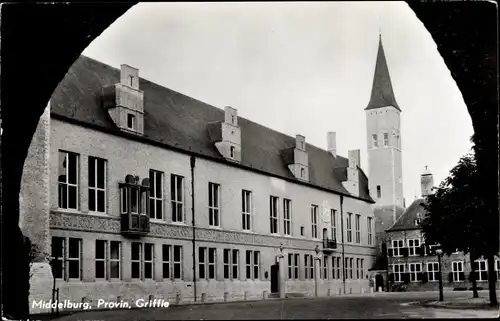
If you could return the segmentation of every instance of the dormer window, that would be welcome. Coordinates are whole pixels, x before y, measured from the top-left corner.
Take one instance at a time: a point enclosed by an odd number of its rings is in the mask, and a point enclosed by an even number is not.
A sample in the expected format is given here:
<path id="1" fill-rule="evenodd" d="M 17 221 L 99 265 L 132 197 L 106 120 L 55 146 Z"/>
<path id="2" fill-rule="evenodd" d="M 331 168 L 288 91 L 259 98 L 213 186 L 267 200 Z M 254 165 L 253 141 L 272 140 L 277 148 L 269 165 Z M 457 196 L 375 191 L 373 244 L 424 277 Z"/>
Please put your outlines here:
<path id="1" fill-rule="evenodd" d="M 232 146 L 230 148 L 230 158 L 234 158 L 235 156 L 235 148 L 236 147 Z"/>
<path id="2" fill-rule="evenodd" d="M 231 119 L 233 126 L 236 122 L 235 121 L 235 115 L 231 115 Z"/>
<path id="3" fill-rule="evenodd" d="M 389 144 L 389 134 L 387 133 L 383 133 L 384 147 L 387 147 Z"/>
<path id="4" fill-rule="evenodd" d="M 130 86 L 132 87 L 133 86 L 133 82 L 134 76 L 133 75 L 129 75 L 130 79 Z"/>
<path id="5" fill-rule="evenodd" d="M 127 114 L 127 128 L 133 130 L 135 130 L 136 126 L 135 125 L 135 116 L 132 114 Z"/>
<path id="6" fill-rule="evenodd" d="M 374 148 L 378 147 L 377 134 L 372 134 L 372 147 Z"/>
<path id="7" fill-rule="evenodd" d="M 303 168 L 301 168 L 301 178 L 304 178 L 305 176 L 305 169 Z"/>

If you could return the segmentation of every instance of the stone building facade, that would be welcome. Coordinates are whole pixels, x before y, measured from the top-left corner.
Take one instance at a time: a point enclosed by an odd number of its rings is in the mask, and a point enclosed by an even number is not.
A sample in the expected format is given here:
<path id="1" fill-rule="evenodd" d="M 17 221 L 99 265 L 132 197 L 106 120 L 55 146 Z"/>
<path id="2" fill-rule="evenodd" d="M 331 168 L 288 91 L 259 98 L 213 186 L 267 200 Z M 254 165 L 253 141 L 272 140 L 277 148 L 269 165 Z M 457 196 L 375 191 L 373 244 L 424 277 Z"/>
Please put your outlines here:
<path id="1" fill-rule="evenodd" d="M 51 300 L 53 287 L 59 289 L 58 300 L 94 302 L 98 300 L 133 302 L 138 299 L 160 298 L 172 302 L 204 301 L 261 298 L 272 295 L 328 295 L 369 292 L 368 268 L 373 265 L 375 246 L 375 222 L 366 176 L 360 167 L 360 150 L 350 151 L 347 159 L 336 154 L 335 133 L 327 134 L 327 150 L 307 144 L 303 136 L 290 137 L 237 116 L 237 109 L 229 107 L 222 110 L 140 78 L 137 69 L 123 64 L 118 70 L 82 55 L 72 66 L 54 93 L 33 139 L 23 175 L 21 199 L 21 229 L 40 249 L 31 281 L 31 301 Z M 47 311 L 31 305 L 32 312 Z"/>
<path id="2" fill-rule="evenodd" d="M 424 207 L 425 197 L 430 194 L 433 186 L 433 180 L 431 172 L 426 168 L 421 176 L 422 198 L 416 199 L 387 232 L 387 241 L 386 246 L 388 255 L 389 277 L 390 290 L 395 291 L 403 284 L 407 284 L 407 291 L 416 291 L 439 290 L 439 261 L 436 252 L 436 246 L 426 244 L 425 239 L 419 224 L 426 214 Z M 444 288 L 457 289 L 468 289 L 472 288 L 471 277 L 471 263 L 470 256 L 458 251 L 450 255 L 442 254 L 441 259 L 441 275 Z M 479 259 L 474 262 L 475 266 L 477 284 L 479 288 L 487 289 L 487 262 L 483 259 Z M 500 261 L 496 259 L 495 268 L 498 278 Z"/>

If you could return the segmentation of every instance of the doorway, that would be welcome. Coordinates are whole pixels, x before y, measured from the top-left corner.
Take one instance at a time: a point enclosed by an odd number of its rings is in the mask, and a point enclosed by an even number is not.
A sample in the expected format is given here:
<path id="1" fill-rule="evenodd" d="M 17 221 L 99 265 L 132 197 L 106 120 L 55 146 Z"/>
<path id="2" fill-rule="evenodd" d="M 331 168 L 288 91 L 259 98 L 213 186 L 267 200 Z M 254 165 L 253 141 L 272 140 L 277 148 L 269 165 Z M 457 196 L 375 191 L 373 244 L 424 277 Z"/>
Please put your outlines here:
<path id="1" fill-rule="evenodd" d="M 379 287 L 381 287 L 383 291 L 384 288 L 383 283 L 383 276 L 379 274 L 377 274 L 375 278 L 375 282 L 376 286 L 375 291 L 378 291 Z"/>
<path id="2" fill-rule="evenodd" d="M 272 265 L 270 270 L 271 270 L 270 274 L 271 280 L 271 293 L 278 293 L 279 291 L 278 285 L 279 279 L 279 264 L 277 263 L 273 265 Z"/>

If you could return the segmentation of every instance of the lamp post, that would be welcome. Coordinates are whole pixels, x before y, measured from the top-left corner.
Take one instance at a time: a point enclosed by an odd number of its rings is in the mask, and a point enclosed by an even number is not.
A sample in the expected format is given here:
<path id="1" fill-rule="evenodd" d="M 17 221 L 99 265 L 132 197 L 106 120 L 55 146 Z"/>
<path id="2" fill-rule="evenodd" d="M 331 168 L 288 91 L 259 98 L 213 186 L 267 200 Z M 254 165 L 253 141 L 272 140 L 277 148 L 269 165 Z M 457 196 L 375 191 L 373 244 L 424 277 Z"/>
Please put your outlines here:
<path id="1" fill-rule="evenodd" d="M 438 249 L 437 248 L 436 253 L 438 257 L 438 261 L 439 277 L 439 301 L 443 301 L 443 290 L 442 277 L 441 258 L 443 252 L 442 249 Z"/>

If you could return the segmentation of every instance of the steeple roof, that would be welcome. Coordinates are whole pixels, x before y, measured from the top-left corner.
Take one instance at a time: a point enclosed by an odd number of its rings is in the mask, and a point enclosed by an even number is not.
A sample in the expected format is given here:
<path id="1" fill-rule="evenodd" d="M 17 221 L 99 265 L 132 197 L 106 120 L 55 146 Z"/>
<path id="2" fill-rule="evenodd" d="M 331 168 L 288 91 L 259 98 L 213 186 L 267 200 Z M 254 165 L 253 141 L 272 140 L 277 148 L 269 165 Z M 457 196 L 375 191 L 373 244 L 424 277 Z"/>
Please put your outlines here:
<path id="1" fill-rule="evenodd" d="M 391 83 L 390 76 L 385 55 L 381 38 L 379 34 L 379 44 L 377 57 L 372 88 L 371 98 L 368 105 L 364 110 L 369 110 L 383 107 L 392 106 L 401 111 L 396 101 Z"/>

